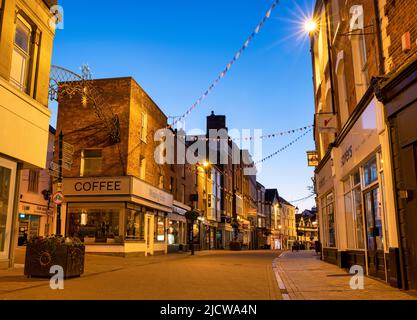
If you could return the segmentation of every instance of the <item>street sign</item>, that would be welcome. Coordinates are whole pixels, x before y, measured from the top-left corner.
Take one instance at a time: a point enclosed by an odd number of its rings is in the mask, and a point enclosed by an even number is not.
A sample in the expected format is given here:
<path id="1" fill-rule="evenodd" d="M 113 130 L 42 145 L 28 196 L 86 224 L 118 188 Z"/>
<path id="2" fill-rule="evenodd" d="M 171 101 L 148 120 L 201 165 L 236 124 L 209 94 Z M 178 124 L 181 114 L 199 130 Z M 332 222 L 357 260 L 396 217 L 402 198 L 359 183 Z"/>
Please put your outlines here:
<path id="1" fill-rule="evenodd" d="M 64 154 L 62 160 L 62 161 L 66 163 L 71 164 L 73 163 L 73 158 L 74 157 L 70 156 Z"/>
<path id="2" fill-rule="evenodd" d="M 72 166 L 72 162 L 71 164 L 69 163 L 63 162 L 62 167 L 64 170 L 70 171 Z"/>
<path id="3" fill-rule="evenodd" d="M 64 196 L 62 192 L 56 192 L 53 196 L 52 198 L 53 202 L 57 205 L 61 205 L 62 204 L 64 200 Z"/>
<path id="4" fill-rule="evenodd" d="M 74 154 L 75 150 L 74 146 L 66 142 L 63 142 L 63 153 L 69 155 L 73 156 L 72 155 Z"/>
<path id="5" fill-rule="evenodd" d="M 50 176 L 58 179 L 59 177 L 59 172 L 54 171 L 50 170 L 49 169 L 49 174 Z"/>

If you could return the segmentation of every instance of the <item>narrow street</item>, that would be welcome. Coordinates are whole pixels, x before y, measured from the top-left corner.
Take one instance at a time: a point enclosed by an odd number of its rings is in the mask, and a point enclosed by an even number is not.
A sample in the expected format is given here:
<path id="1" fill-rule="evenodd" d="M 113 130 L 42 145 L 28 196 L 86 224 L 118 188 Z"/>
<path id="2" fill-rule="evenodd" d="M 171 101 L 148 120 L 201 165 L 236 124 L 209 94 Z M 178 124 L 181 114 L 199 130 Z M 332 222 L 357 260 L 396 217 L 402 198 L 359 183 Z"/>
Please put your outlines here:
<path id="1" fill-rule="evenodd" d="M 69 300 L 75 299 L 88 300 L 94 299 L 105 300 L 267 300 L 406 300 L 417 299 L 417 295 L 400 291 L 391 287 L 380 281 L 365 278 L 365 290 L 354 290 L 349 287 L 350 276 L 344 271 L 333 265 L 320 261 L 314 252 L 308 251 L 297 252 L 255 251 L 232 252 L 228 251 L 197 252 L 194 258 L 188 254 L 176 254 L 144 258 L 126 258 L 92 255 L 87 255 L 86 264 L 86 272 L 82 277 L 65 281 L 65 289 L 60 291 L 50 290 L 48 280 L 24 278 L 22 265 L 18 265 L 14 270 L 0 272 L 0 300 L 50 299 Z M 23 252 L 20 248 L 19 257 Z"/>
<path id="2" fill-rule="evenodd" d="M 0 271 L 0 299 L 36 299 L 95 299 L 124 300 L 128 299 L 137 300 L 202 300 L 208 299 L 221 300 L 273 300 L 282 299 L 272 268 L 272 261 L 279 256 L 277 251 L 245 251 L 241 252 L 219 251 L 197 252 L 193 258 L 188 254 L 176 254 L 146 258 L 126 258 L 86 255 L 86 274 L 80 278 L 65 281 L 65 289 L 61 291 L 54 291 L 49 288 L 49 281 L 40 279 L 26 279 L 23 275 L 23 268 L 7 271 Z"/>

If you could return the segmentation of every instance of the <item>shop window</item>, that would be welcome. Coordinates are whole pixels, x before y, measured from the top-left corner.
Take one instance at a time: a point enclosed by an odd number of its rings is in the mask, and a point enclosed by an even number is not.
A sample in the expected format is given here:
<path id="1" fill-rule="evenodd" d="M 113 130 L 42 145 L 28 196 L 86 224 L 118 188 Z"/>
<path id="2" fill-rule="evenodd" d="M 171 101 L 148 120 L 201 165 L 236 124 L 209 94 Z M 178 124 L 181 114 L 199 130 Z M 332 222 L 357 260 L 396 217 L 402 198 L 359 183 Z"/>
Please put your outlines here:
<path id="1" fill-rule="evenodd" d="M 155 216 L 155 231 L 156 229 L 155 236 L 155 240 L 159 242 L 164 242 L 165 240 L 165 218 L 162 214 L 161 216 L 157 215 L 159 216 Z"/>
<path id="2" fill-rule="evenodd" d="M 334 198 L 333 193 L 331 193 L 324 197 L 322 201 L 323 213 L 325 218 L 325 222 L 326 226 L 325 227 L 327 246 L 331 248 L 336 247 L 335 221 L 334 202 Z"/>
<path id="3" fill-rule="evenodd" d="M 82 150 L 81 155 L 81 169 L 80 176 L 82 177 L 97 176 L 101 175 L 102 171 L 102 150 L 100 149 L 85 149 L 87 150 Z"/>
<path id="4" fill-rule="evenodd" d="M 11 179 L 11 170 L 0 166 L 0 253 L 6 250 L 6 237 L 8 237 L 7 231 L 6 233 L 9 208 L 9 199 Z"/>
<path id="5" fill-rule="evenodd" d="M 364 220 L 362 207 L 363 207 L 362 203 L 361 190 L 360 181 L 359 184 L 355 186 L 354 185 L 353 194 L 354 209 L 355 217 L 355 225 L 356 239 L 356 243 L 357 249 L 365 249 L 364 232 Z"/>
<path id="6" fill-rule="evenodd" d="M 138 241 L 142 241 L 146 238 L 144 238 L 145 222 L 145 216 L 143 212 L 136 210 L 127 210 L 126 213 L 126 228 L 125 239 L 129 241 L 129 240 L 134 241 L 134 240 Z"/>
<path id="7" fill-rule="evenodd" d="M 28 192 L 34 193 L 38 193 L 39 179 L 39 170 L 31 170 L 33 169 L 29 170 L 28 185 Z"/>
<path id="8" fill-rule="evenodd" d="M 363 166 L 364 182 L 364 186 L 367 187 L 371 185 L 377 181 L 378 179 L 378 173 L 377 162 L 376 158 L 373 158 L 372 160 L 365 164 L 364 168 Z"/>
<path id="9" fill-rule="evenodd" d="M 347 246 L 349 249 L 353 249 L 356 247 L 355 243 L 355 239 L 354 214 L 353 207 L 351 181 L 349 177 L 343 184 L 344 184 L 344 198 L 345 212 L 346 230 L 347 242 Z"/>
<path id="10" fill-rule="evenodd" d="M 109 243 L 107 244 L 121 243 L 122 239 L 119 232 L 119 224 L 120 214 L 122 210 L 117 208 L 93 208 L 71 207 L 68 208 L 69 215 L 68 220 L 68 232 L 70 236 L 83 239 L 86 244 L 91 243 Z"/>
<path id="11" fill-rule="evenodd" d="M 173 245 L 180 244 L 180 238 L 181 232 L 180 234 L 181 228 L 180 229 L 181 222 L 169 220 L 168 235 L 168 245 Z"/>
<path id="12" fill-rule="evenodd" d="M 31 47 L 31 36 L 32 30 L 30 24 L 24 19 L 19 15 L 16 20 L 14 40 L 14 46 L 12 56 L 12 61 L 10 75 L 10 82 L 15 86 L 21 90 L 27 93 L 28 89 L 28 77 L 30 66 L 31 59 L 30 55 Z"/>

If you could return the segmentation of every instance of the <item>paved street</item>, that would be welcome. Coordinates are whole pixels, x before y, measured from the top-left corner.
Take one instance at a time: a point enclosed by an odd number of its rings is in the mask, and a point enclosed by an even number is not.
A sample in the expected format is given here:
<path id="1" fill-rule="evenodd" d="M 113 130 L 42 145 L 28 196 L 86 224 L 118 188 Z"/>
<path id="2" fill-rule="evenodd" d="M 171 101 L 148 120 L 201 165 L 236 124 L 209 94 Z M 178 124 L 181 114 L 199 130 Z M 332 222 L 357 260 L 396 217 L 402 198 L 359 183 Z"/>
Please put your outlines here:
<path id="1" fill-rule="evenodd" d="M 0 299 L 131 299 L 204 300 L 208 299 L 267 300 L 282 299 L 272 269 L 272 260 L 278 257 L 278 252 L 266 251 L 234 252 L 222 251 L 213 252 L 197 252 L 195 257 L 191 257 L 187 254 L 176 254 L 146 258 L 125 258 L 87 255 L 86 264 L 86 273 L 82 278 L 65 281 L 65 291 L 54 291 L 49 288 L 49 281 L 37 279 L 27 279 L 22 276 L 23 268 L 10 271 L 0 271 Z"/>
<path id="2" fill-rule="evenodd" d="M 93 299 L 188 300 L 282 300 L 402 300 L 417 299 L 417 295 L 401 291 L 391 287 L 380 281 L 365 278 L 365 290 L 352 290 L 349 285 L 350 277 L 346 272 L 333 265 L 320 261 L 314 252 L 287 252 L 283 253 L 275 251 L 245 251 L 241 252 L 219 251 L 197 252 L 193 258 L 188 254 L 174 254 L 162 256 L 134 258 L 125 258 L 105 256 L 87 255 L 86 262 L 86 273 L 80 278 L 65 281 L 65 288 L 62 292 L 50 290 L 48 280 L 24 278 L 22 265 L 18 265 L 14 270 L 0 271 L 0 299 Z M 24 249 L 18 249 L 17 261 L 23 263 Z"/>
<path id="3" fill-rule="evenodd" d="M 313 252 L 285 252 L 274 263 L 274 270 L 282 281 L 291 300 L 411 300 L 417 300 L 417 295 L 410 292 L 404 292 L 394 288 L 381 281 L 376 280 L 365 277 L 364 282 L 364 290 L 355 290 L 351 289 L 350 284 L 351 276 L 345 271 L 334 265 L 321 261 L 317 255 Z"/>

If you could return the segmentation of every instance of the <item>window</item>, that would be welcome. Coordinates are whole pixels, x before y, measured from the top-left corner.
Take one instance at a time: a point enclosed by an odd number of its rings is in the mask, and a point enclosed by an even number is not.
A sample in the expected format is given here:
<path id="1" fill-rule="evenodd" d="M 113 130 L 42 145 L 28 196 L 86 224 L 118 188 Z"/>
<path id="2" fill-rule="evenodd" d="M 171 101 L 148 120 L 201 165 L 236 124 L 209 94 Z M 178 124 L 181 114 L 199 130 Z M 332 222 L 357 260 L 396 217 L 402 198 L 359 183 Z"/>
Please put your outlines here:
<path id="1" fill-rule="evenodd" d="M 322 198 L 322 204 L 324 220 L 325 225 L 326 243 L 327 247 L 336 247 L 335 226 L 335 221 L 334 202 L 334 198 L 333 193 L 331 193 L 326 196 Z"/>
<path id="2" fill-rule="evenodd" d="M 122 239 L 119 233 L 119 222 L 120 214 L 123 209 L 110 207 L 106 208 L 98 204 L 95 206 L 91 205 L 87 205 L 84 207 L 73 207 L 69 206 L 68 210 L 69 214 L 68 221 L 68 234 L 72 237 L 77 237 L 85 241 L 85 243 L 121 243 Z"/>
<path id="3" fill-rule="evenodd" d="M 343 57 L 341 57 L 337 66 L 336 72 L 337 78 L 338 95 L 339 109 L 342 126 L 345 124 L 349 116 L 348 105 L 347 94 L 347 90 L 344 64 Z"/>
<path id="4" fill-rule="evenodd" d="M 355 217 L 355 226 L 356 244 L 357 249 L 365 249 L 364 234 L 364 222 L 363 217 L 361 189 L 359 172 L 353 176 L 353 181 L 354 185 L 352 193 L 353 195 L 353 201 Z M 357 180 L 355 179 L 355 175 L 359 179 Z"/>
<path id="5" fill-rule="evenodd" d="M 155 240 L 159 242 L 161 242 L 165 241 L 165 219 L 162 213 L 161 215 L 155 216 Z"/>
<path id="6" fill-rule="evenodd" d="M 28 77 L 30 61 L 31 39 L 31 34 L 32 30 L 30 24 L 24 20 L 21 16 L 18 16 L 16 22 L 14 40 L 14 47 L 12 57 L 12 61 L 10 75 L 10 82 L 15 86 L 26 93 L 28 89 Z"/>
<path id="7" fill-rule="evenodd" d="M 378 180 L 378 175 L 377 162 L 376 158 L 373 158 L 372 160 L 365 164 L 364 169 L 363 167 L 364 175 L 364 186 L 367 187 L 369 186 Z"/>
<path id="8" fill-rule="evenodd" d="M 142 156 L 141 155 L 139 166 L 140 164 L 139 171 L 139 177 L 141 180 L 145 180 L 146 178 L 146 158 Z"/>
<path id="9" fill-rule="evenodd" d="M 362 28 L 355 33 L 351 36 L 352 52 L 353 63 L 355 84 L 356 92 L 356 97 L 358 102 L 361 100 L 368 87 L 368 77 L 367 62 L 366 45 L 365 38 L 362 33 L 364 32 Z"/>
<path id="10" fill-rule="evenodd" d="M 343 183 L 344 185 L 344 195 L 345 213 L 346 229 L 347 243 L 347 247 L 351 249 L 353 249 L 356 247 L 355 243 L 355 239 L 354 216 L 353 205 L 352 194 L 351 181 L 350 177 Z"/>
<path id="11" fill-rule="evenodd" d="M 37 170 L 29 170 L 28 187 L 28 192 L 37 193 L 38 193 L 39 179 L 39 171 Z"/>
<path id="12" fill-rule="evenodd" d="M 142 241 L 145 239 L 144 236 L 144 226 L 145 222 L 144 217 L 144 213 L 140 211 L 136 210 L 132 210 L 128 209 L 127 211 L 126 209 L 126 228 L 125 239 L 127 240 L 131 240 Z"/>
<path id="13" fill-rule="evenodd" d="M 146 113 L 142 112 L 141 114 L 140 133 L 140 139 L 144 142 L 146 143 L 147 141 L 148 122 L 148 116 Z"/>
<path id="14" fill-rule="evenodd" d="M 81 177 L 96 176 L 100 175 L 102 172 L 102 150 L 100 149 L 89 149 L 87 150 L 82 150 L 81 155 L 81 170 L 80 175 Z"/>
<path id="15" fill-rule="evenodd" d="M 7 248 L 6 243 L 9 231 L 7 226 L 8 224 L 8 220 L 10 205 L 10 199 L 11 177 L 12 172 L 10 169 L 0 166 L 0 253 L 4 252 Z"/>
<path id="16" fill-rule="evenodd" d="M 163 189 L 164 185 L 164 179 L 163 175 L 159 175 L 159 182 L 158 187 L 161 189 Z"/>

